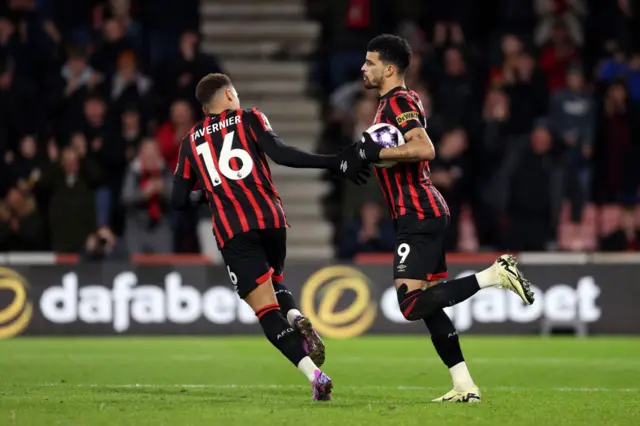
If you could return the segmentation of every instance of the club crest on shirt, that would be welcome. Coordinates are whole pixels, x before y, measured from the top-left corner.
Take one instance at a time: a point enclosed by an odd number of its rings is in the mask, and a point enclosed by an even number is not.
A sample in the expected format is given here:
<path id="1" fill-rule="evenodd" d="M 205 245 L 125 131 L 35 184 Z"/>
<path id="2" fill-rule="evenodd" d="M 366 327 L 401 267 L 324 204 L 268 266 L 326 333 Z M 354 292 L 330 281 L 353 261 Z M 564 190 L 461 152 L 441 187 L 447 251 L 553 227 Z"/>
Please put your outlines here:
<path id="1" fill-rule="evenodd" d="M 415 111 L 409 111 L 411 112 L 406 112 L 397 116 L 395 118 L 398 125 L 402 125 L 404 123 L 409 120 L 418 120 L 419 122 L 419 113 Z"/>
<path id="2" fill-rule="evenodd" d="M 274 131 L 273 130 L 270 123 L 265 114 L 261 113 L 260 113 L 262 117 L 265 127 L 270 131 Z"/>

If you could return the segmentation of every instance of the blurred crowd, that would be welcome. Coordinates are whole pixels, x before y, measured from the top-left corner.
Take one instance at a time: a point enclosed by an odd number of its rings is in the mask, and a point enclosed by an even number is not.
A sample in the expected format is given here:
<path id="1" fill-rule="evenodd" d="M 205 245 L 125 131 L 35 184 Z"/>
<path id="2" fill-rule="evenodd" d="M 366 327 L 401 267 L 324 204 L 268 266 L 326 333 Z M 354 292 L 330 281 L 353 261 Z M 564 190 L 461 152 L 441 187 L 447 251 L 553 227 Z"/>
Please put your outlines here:
<path id="1" fill-rule="evenodd" d="M 200 115 L 193 96 L 198 79 L 206 73 L 220 71 L 216 58 L 202 53 L 199 48 L 198 23 L 198 0 L 9 0 L 0 6 L 0 182 L 0 250 L 26 251 L 47 250 L 68 253 L 81 253 L 89 258 L 124 257 L 132 253 L 161 252 L 198 252 L 195 212 L 179 213 L 170 210 L 168 201 L 172 182 L 171 176 L 177 161 L 179 142 Z"/>
<path id="2" fill-rule="evenodd" d="M 640 153 L 640 0 L 325 0 L 308 2 L 309 17 L 323 23 L 322 40 L 314 60 L 311 90 L 322 101 L 324 126 L 318 149 L 330 153 L 351 142 L 371 125 L 377 104 L 376 94 L 363 88 L 360 72 L 368 39 L 384 31 L 406 36 L 415 52 L 406 83 L 420 94 L 428 113 L 428 131 L 437 148 L 437 159 L 431 163 L 431 179 L 449 202 L 453 218 L 447 248 L 452 251 L 509 250 L 636 250 L 640 247 L 639 168 L 635 165 Z M 198 31 L 198 0 L 7 0 L 0 7 L 0 250 L 78 252 L 87 258 L 121 258 L 133 253 L 200 252 L 196 229 L 202 212 L 177 212 L 169 210 L 170 177 L 177 160 L 179 140 L 201 115 L 193 95 L 199 77 L 209 72 L 223 71 L 215 57 L 201 52 Z M 335 225 L 334 243 L 341 259 L 363 252 L 393 251 L 393 228 L 374 178 L 363 189 L 327 178 L 334 188 L 324 201 L 326 217 Z"/>
<path id="3" fill-rule="evenodd" d="M 329 153 L 356 139 L 372 124 L 377 104 L 376 92 L 364 90 L 360 73 L 367 41 L 380 32 L 391 32 L 408 38 L 415 54 L 407 75 L 407 85 L 419 93 L 428 115 L 428 133 L 436 145 L 437 160 L 431 162 L 431 178 L 451 206 L 452 222 L 446 249 L 453 251 L 504 250 L 640 250 L 640 168 L 636 165 L 640 156 L 640 2 L 636 0 L 451 0 L 446 2 L 425 0 L 328 0 L 313 3 L 312 14 L 323 23 L 323 41 L 314 75 L 315 92 L 324 103 L 324 129 L 318 149 Z M 340 257 L 349 258 L 359 253 L 393 251 L 393 229 L 374 178 L 365 189 L 333 180 L 333 192 L 325 199 L 326 215 L 335 224 L 335 243 Z"/>

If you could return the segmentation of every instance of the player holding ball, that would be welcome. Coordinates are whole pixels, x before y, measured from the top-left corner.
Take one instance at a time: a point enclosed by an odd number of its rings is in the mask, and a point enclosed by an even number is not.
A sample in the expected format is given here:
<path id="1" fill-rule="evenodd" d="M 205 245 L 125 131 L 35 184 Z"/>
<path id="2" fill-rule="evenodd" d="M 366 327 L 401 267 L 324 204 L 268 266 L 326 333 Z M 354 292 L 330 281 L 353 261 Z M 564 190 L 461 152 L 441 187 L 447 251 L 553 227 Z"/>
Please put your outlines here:
<path id="1" fill-rule="evenodd" d="M 443 309 L 466 300 L 483 288 L 498 287 L 514 291 L 528 306 L 534 302 L 534 295 L 528 282 L 518 270 L 516 259 L 509 255 L 501 255 L 492 266 L 474 275 L 443 282 L 438 281 L 448 276 L 444 247 L 445 236 L 450 219 L 447 203 L 430 181 L 429 161 L 435 158 L 435 148 L 426 131 L 427 124 L 424 109 L 417 93 L 406 87 L 404 77 L 412 56 L 411 48 L 405 39 L 391 35 L 381 35 L 369 41 L 365 62 L 362 69 L 365 88 L 379 91 L 379 104 L 373 126 L 363 133 L 363 138 L 355 147 L 361 158 L 372 164 L 395 225 L 397 235 L 394 259 L 394 278 L 400 309 L 407 320 L 424 322 L 429 331 L 436 351 L 451 373 L 453 384 L 452 390 L 434 401 L 441 402 L 480 402 L 481 395 L 468 370 L 460 346 L 458 334 L 452 322 Z"/>

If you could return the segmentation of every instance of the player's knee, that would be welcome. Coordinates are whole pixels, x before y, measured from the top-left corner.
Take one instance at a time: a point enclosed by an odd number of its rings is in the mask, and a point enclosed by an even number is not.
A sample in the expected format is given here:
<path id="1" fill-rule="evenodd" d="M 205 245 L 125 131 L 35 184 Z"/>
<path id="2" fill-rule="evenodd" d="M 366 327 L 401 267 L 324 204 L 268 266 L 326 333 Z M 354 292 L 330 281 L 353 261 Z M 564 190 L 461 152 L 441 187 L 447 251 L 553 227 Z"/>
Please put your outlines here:
<path id="1" fill-rule="evenodd" d="M 408 288 L 406 284 L 402 284 L 397 291 L 398 300 L 401 312 L 407 320 L 412 321 L 421 320 L 435 312 L 437 307 L 433 299 L 432 291 L 419 289 L 407 292 Z"/>
<path id="2" fill-rule="evenodd" d="M 397 296 L 400 309 L 403 315 L 407 320 L 414 321 L 422 318 L 416 316 L 417 308 L 416 310 L 416 305 L 420 296 L 423 291 L 419 289 L 411 291 L 407 291 L 409 287 L 405 284 L 402 284 L 397 290 Z"/>

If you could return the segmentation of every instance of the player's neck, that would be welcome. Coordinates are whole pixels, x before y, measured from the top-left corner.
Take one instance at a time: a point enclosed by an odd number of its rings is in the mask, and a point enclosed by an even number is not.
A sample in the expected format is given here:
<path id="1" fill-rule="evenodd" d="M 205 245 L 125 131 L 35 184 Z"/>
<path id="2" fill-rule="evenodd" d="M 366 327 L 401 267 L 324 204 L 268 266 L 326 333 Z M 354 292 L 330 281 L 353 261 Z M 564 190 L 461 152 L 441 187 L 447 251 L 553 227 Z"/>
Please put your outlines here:
<path id="1" fill-rule="evenodd" d="M 384 81 L 380 88 L 379 94 L 381 98 L 394 89 L 398 87 L 401 87 L 406 88 L 406 85 L 404 79 L 399 79 L 397 80 L 392 80 Z"/>
<path id="2" fill-rule="evenodd" d="M 219 115 L 228 110 L 231 109 L 230 105 L 223 104 L 219 104 L 217 105 L 212 105 L 206 110 L 207 115 Z"/>

